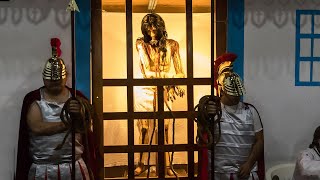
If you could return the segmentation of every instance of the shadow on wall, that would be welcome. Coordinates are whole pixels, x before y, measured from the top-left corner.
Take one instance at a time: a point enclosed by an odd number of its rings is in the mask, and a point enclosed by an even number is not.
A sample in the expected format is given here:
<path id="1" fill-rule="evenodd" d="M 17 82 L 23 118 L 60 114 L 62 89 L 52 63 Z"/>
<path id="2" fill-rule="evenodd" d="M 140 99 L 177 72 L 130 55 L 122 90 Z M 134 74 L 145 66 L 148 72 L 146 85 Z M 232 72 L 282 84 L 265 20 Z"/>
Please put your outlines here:
<path id="1" fill-rule="evenodd" d="M 1 177 L 4 177 L 13 179 L 14 173 L 15 173 L 16 159 L 17 148 L 19 128 L 20 122 L 20 116 L 23 99 L 26 94 L 30 91 L 35 89 L 30 89 L 30 84 L 41 84 L 38 82 L 32 82 L 41 80 L 41 75 L 38 70 L 26 74 L 25 79 L 21 84 L 14 89 L 8 94 L 6 96 L 3 100 L 4 100 L 3 105 L 1 105 L 0 112 L 2 118 L 2 122 L 5 127 L 2 130 L 0 138 L 0 142 L 2 142 L 2 148 L 1 152 L 7 155 L 1 157 L 1 162 L 6 162 L 4 167 L 4 163 L 1 164 L 2 170 L 0 171 Z"/>
<path id="2" fill-rule="evenodd" d="M 67 6 L 69 2 L 68 0 L 64 1 L 54 0 L 31 0 L 25 1 L 13 0 L 4 2 L 0 2 L 0 25 L 4 24 L 9 21 L 16 26 L 24 20 L 26 20 L 32 24 L 37 25 L 42 22 L 46 20 L 52 10 L 55 17 L 55 21 L 58 26 L 64 29 L 69 28 L 71 21 L 71 17 L 70 12 L 66 10 Z M 80 18 L 76 19 L 80 26 L 86 27 L 90 26 L 89 21 L 82 19 L 84 18 L 79 19 Z M 81 7 L 80 8 L 81 11 Z"/>
<path id="3" fill-rule="evenodd" d="M 237 11 L 241 12 L 243 10 L 238 7 L 234 7 L 230 10 L 236 12 L 231 14 L 231 17 L 227 17 L 234 23 L 234 25 L 240 29 L 250 21 L 255 27 L 260 28 L 267 23 L 273 23 L 277 28 L 281 28 L 289 24 L 295 27 L 296 21 L 295 17 L 296 9 L 320 9 L 320 0 L 258 0 L 260 1 L 254 0 L 244 0 L 245 4 L 245 15 L 244 19 L 238 15 L 242 13 L 236 13 Z M 307 22 L 307 18 L 301 18 L 301 26 L 305 26 Z M 315 26 L 320 27 L 320 20 L 315 20 Z M 232 3 L 232 0 L 230 0 L 227 2 Z"/>
<path id="4" fill-rule="evenodd" d="M 19 67 L 20 71 L 15 71 L 11 72 L 12 67 L 7 68 L 2 70 L 4 76 L 0 76 L 0 83 L 3 79 L 3 82 L 8 82 L 7 86 L 15 87 L 11 89 L 7 89 L 8 93 L 5 93 L 5 96 L 0 96 L 0 113 L 1 121 L 3 125 L 0 133 L 1 151 L 6 156 L 0 156 L 0 161 L 6 163 L 0 163 L 0 176 L 13 179 L 16 163 L 16 158 L 18 138 L 20 122 L 20 117 L 23 100 L 24 96 L 29 92 L 39 88 L 43 86 L 42 75 L 43 62 L 41 62 L 41 67 L 37 61 L 34 61 L 27 64 L 20 63 L 22 64 L 19 66 L 31 66 L 25 70 Z M 71 77 L 68 77 L 68 84 L 72 84 L 70 83 Z"/>
<path id="5" fill-rule="evenodd" d="M 231 17 L 228 17 L 239 29 L 243 28 L 243 24 L 247 24 L 249 20 L 256 28 L 260 28 L 268 22 L 272 22 L 276 27 L 281 28 L 289 23 L 295 26 L 296 21 L 295 18 L 295 9 L 304 9 L 309 6 L 312 9 L 319 9 L 320 5 L 320 0 L 245 0 L 245 15 L 244 19 L 238 15 L 242 13 L 232 13 Z M 12 0 L 8 2 L 0 2 L 0 26 L 10 20 L 16 25 L 20 23 L 25 18 L 31 23 L 36 25 L 44 21 L 48 16 L 52 9 L 54 12 L 57 25 L 63 28 L 67 28 L 70 24 L 71 19 L 70 17 L 70 13 L 65 10 L 68 4 L 68 0 L 62 2 L 58 0 L 32 0 L 24 1 Z M 81 27 L 86 27 L 90 26 L 89 21 L 83 18 L 79 19 L 75 18 Z M 307 20 L 303 18 L 301 20 L 301 26 L 305 26 Z M 243 10 L 237 7 L 233 7 L 232 11 L 241 11 Z M 315 26 L 320 26 L 320 19 L 315 21 Z M 233 0 L 229 0 L 230 4 Z M 89 14 L 86 18 L 90 18 Z"/>

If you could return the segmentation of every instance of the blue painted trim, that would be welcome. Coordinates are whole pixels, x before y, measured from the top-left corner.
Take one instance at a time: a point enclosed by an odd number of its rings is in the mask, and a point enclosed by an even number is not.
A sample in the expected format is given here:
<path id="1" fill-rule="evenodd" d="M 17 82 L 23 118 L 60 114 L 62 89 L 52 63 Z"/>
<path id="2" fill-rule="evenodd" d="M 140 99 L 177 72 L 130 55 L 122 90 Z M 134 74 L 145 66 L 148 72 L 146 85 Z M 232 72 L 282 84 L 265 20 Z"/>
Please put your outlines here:
<path id="1" fill-rule="evenodd" d="M 76 86 L 77 90 L 80 90 L 89 100 L 91 96 L 91 94 L 90 89 L 91 91 L 90 78 L 90 26 L 91 20 L 90 16 L 91 16 L 90 8 L 91 8 L 90 4 L 90 0 L 77 0 L 77 4 L 79 8 L 80 12 L 76 12 L 75 15 L 75 32 L 76 60 Z"/>
<path id="2" fill-rule="evenodd" d="M 310 62 L 311 61 L 320 61 L 320 57 L 300 57 L 299 60 L 301 62 L 306 61 Z"/>
<path id="3" fill-rule="evenodd" d="M 320 86 L 320 82 L 316 81 L 318 82 L 315 81 L 311 82 L 299 81 L 301 82 L 296 82 L 296 86 Z"/>
<path id="4" fill-rule="evenodd" d="M 314 81 L 313 80 L 313 65 L 314 49 L 314 38 L 312 38 L 311 41 L 311 53 L 312 61 L 310 63 L 310 67 L 311 65 L 310 70 L 310 82 Z M 312 15 L 311 22 L 312 22 L 311 24 L 312 28 L 311 26 L 311 33 L 313 37 L 314 33 L 314 15 Z"/>
<path id="5" fill-rule="evenodd" d="M 303 38 L 311 39 L 309 38 L 320 38 L 320 34 L 300 34 L 300 36 L 298 36 L 302 39 Z"/>
<path id="6" fill-rule="evenodd" d="M 295 85 L 298 86 L 320 86 L 320 82 L 317 82 L 313 81 L 313 62 L 315 61 L 319 61 L 319 57 L 314 57 L 314 39 L 316 38 L 320 38 L 320 34 L 314 34 L 314 15 L 320 15 L 320 11 L 318 10 L 297 10 L 296 13 L 296 42 L 295 63 Z M 311 33 L 309 34 L 301 34 L 300 29 L 301 14 L 302 15 L 311 15 Z M 309 71 L 310 77 L 310 81 L 308 82 L 304 81 L 300 81 L 299 76 L 300 78 L 300 62 L 303 62 L 310 62 L 310 73 Z M 300 40 L 306 38 L 311 40 L 311 50 L 310 48 L 311 57 L 301 57 L 300 52 L 301 45 L 300 44 Z"/>
<path id="7" fill-rule="evenodd" d="M 244 0 L 228 0 L 228 23 L 227 42 L 228 46 L 227 47 L 227 51 L 230 52 L 234 53 L 238 55 L 238 57 L 234 64 L 234 71 L 239 74 L 239 75 L 244 81 L 244 14 L 245 16 L 244 11 L 245 11 L 244 6 Z"/>
<path id="8" fill-rule="evenodd" d="M 300 38 L 297 36 L 300 35 L 300 21 L 301 13 L 303 13 L 299 10 L 297 10 L 296 13 L 296 39 L 295 43 L 296 43 L 295 55 L 296 59 L 295 64 L 295 86 L 301 86 L 299 82 L 301 81 L 299 81 L 300 73 L 300 62 L 298 57 L 300 57 Z"/>

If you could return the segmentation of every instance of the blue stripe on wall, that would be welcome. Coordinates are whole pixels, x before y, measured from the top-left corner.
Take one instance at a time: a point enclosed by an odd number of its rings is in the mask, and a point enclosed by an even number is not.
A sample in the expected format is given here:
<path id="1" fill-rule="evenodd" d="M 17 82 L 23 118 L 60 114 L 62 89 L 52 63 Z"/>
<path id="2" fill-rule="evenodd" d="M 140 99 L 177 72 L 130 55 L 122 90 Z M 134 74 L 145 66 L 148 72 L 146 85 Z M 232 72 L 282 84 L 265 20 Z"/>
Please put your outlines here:
<path id="1" fill-rule="evenodd" d="M 77 4 L 79 8 L 80 12 L 76 12 L 75 19 L 75 30 L 76 62 L 76 86 L 77 90 L 80 90 L 86 97 L 90 99 L 90 63 L 90 20 L 91 22 L 90 15 L 90 0 L 77 0 Z"/>
<path id="2" fill-rule="evenodd" d="M 239 74 L 239 75 L 243 80 L 244 78 L 244 0 L 228 0 L 228 22 L 227 43 L 227 51 L 230 52 L 234 53 L 238 55 L 238 57 L 234 64 L 234 71 Z"/>

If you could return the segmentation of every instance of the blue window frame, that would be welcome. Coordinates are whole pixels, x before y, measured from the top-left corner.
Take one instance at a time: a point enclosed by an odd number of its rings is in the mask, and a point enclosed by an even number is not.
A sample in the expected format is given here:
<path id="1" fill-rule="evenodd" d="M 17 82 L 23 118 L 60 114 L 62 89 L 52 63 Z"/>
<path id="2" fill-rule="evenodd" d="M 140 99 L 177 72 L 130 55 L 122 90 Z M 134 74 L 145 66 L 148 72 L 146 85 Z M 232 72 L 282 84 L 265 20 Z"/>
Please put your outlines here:
<path id="1" fill-rule="evenodd" d="M 320 10 L 296 10 L 296 45 L 295 76 L 295 86 L 320 86 Z"/>

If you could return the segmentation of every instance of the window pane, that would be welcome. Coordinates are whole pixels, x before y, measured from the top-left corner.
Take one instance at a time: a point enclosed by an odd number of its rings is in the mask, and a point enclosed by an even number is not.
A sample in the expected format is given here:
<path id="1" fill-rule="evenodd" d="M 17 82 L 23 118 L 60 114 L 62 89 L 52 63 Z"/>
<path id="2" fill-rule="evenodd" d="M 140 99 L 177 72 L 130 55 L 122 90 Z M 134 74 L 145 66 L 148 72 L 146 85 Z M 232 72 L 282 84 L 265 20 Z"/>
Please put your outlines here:
<path id="1" fill-rule="evenodd" d="M 157 160 L 158 157 L 156 152 L 150 152 L 149 154 L 147 150 L 146 152 L 142 153 L 135 153 L 134 156 L 136 168 L 137 168 L 139 163 L 143 163 L 143 166 L 139 168 L 147 169 L 148 165 L 150 166 L 150 172 L 149 177 L 155 178 L 158 177 L 157 174 L 158 165 Z M 139 177 L 147 177 L 147 170 L 140 174 L 141 175 L 136 176 L 136 179 L 139 179 Z M 150 160 L 148 164 L 148 156 L 150 156 Z"/>
<path id="2" fill-rule="evenodd" d="M 303 34 L 311 34 L 312 30 L 311 32 L 312 15 L 301 15 L 300 18 L 300 33 Z"/>
<path id="3" fill-rule="evenodd" d="M 194 78 L 211 78 L 211 67 L 210 69 L 211 63 L 211 0 L 198 0 L 193 2 L 193 58 Z"/>
<path id="4" fill-rule="evenodd" d="M 311 57 L 311 39 L 300 39 L 300 57 Z"/>
<path id="5" fill-rule="evenodd" d="M 195 166 L 194 168 L 195 176 L 199 175 L 198 174 L 198 153 L 199 155 L 198 151 L 195 151 L 194 154 L 194 160 Z"/>
<path id="6" fill-rule="evenodd" d="M 133 89 L 134 96 L 133 94 L 134 100 L 134 111 L 137 112 L 150 112 L 157 111 L 157 99 L 153 97 L 157 97 L 156 94 L 156 87 L 150 86 L 135 86 Z"/>
<path id="7" fill-rule="evenodd" d="M 165 128 L 168 127 L 168 137 L 167 144 L 173 144 L 173 122 L 175 124 L 174 135 L 175 138 L 174 139 L 175 140 L 174 144 L 188 144 L 188 134 L 187 119 L 175 119 L 175 123 L 173 120 L 174 119 L 166 119 L 165 122 Z M 166 135 L 165 136 L 166 138 Z"/>
<path id="8" fill-rule="evenodd" d="M 127 120 L 105 120 L 104 122 L 103 120 L 104 128 L 104 146 L 109 146 L 124 145 L 128 145 L 128 135 Z"/>
<path id="9" fill-rule="evenodd" d="M 187 96 L 188 98 L 187 90 L 187 86 L 176 86 L 176 89 L 175 89 L 178 93 L 180 92 L 184 92 L 184 95 L 181 97 L 177 96 L 179 95 L 174 95 L 174 98 L 170 92 L 169 95 L 169 101 L 167 100 L 165 100 L 169 103 L 165 104 L 164 105 L 164 109 L 165 111 L 169 111 L 169 108 L 166 106 L 169 106 L 170 107 L 172 111 L 187 111 L 188 106 L 187 105 Z M 170 101 L 170 96 L 171 98 L 174 101 Z M 165 96 L 167 97 L 166 94 Z"/>
<path id="10" fill-rule="evenodd" d="M 150 86 L 135 86 L 134 89 L 134 111 L 137 112 L 149 112 L 158 111 L 158 107 L 157 92 L 156 87 Z M 176 86 L 174 90 L 178 93 L 183 92 L 184 94 L 181 98 L 178 94 L 173 94 L 173 92 L 167 93 L 169 91 L 165 90 L 164 93 L 164 111 L 169 111 L 170 108 L 173 111 L 186 111 L 187 109 L 187 97 L 186 86 Z M 167 89 L 168 86 L 163 87 Z M 154 107 L 155 104 L 155 109 Z"/>
<path id="11" fill-rule="evenodd" d="M 320 61 L 314 61 L 313 64 L 313 76 L 312 74 L 313 78 L 313 82 L 320 82 Z"/>
<path id="12" fill-rule="evenodd" d="M 194 88 L 194 107 L 198 104 L 200 99 L 204 96 L 206 95 L 210 95 L 211 93 L 211 86 L 209 85 L 195 85 Z"/>
<path id="13" fill-rule="evenodd" d="M 103 87 L 103 112 L 127 112 L 127 87 L 118 86 L 114 87 L 113 86 L 111 87 Z"/>
<path id="14" fill-rule="evenodd" d="M 103 79 L 123 79 L 127 78 L 127 72 L 126 39 L 126 26 L 125 11 L 124 13 L 125 5 L 124 7 L 125 0 L 120 0 L 117 9 L 115 6 L 114 8 L 110 7 L 109 9 L 110 11 L 103 11 L 102 16 L 102 29 L 103 63 Z M 120 13 L 119 10 L 124 10 Z"/>
<path id="15" fill-rule="evenodd" d="M 197 78 L 207 78 L 211 77 L 211 23 L 211 14 L 210 12 L 208 13 L 194 13 L 193 16 L 193 57 L 194 77 Z"/>
<path id="16" fill-rule="evenodd" d="M 299 69 L 300 75 L 299 80 L 302 81 L 304 81 L 309 82 L 310 80 L 310 68 L 311 66 L 309 61 L 305 61 L 307 62 L 300 62 L 300 71 Z"/>
<path id="17" fill-rule="evenodd" d="M 153 137 L 152 140 L 152 144 L 158 144 L 157 140 L 158 138 L 158 120 L 156 119 L 141 119 L 137 120 L 134 120 L 134 125 L 135 123 L 134 130 L 134 144 L 137 145 L 149 145 L 151 141 L 151 137 Z"/>
<path id="18" fill-rule="evenodd" d="M 315 38 L 314 40 L 314 44 L 313 48 L 314 46 L 313 57 L 320 57 L 320 39 L 319 38 Z"/>
<path id="19" fill-rule="evenodd" d="M 197 144 L 197 124 L 198 123 L 194 122 L 194 144 Z"/>
<path id="20" fill-rule="evenodd" d="M 314 34 L 320 34 L 320 15 L 314 15 Z"/>
<path id="21" fill-rule="evenodd" d="M 125 153 L 113 153 L 111 154 L 104 154 L 104 160 L 105 178 L 111 178 L 122 177 L 126 177 L 126 176 L 128 169 L 128 155 Z"/>
<path id="22" fill-rule="evenodd" d="M 173 157 L 173 169 L 178 173 L 176 174 L 180 177 L 187 177 L 188 175 L 188 165 L 187 167 L 188 161 L 188 153 L 186 152 L 174 152 Z M 170 157 L 171 160 L 172 154 L 171 152 L 170 152 L 165 152 L 167 153 L 166 155 Z M 170 160 L 168 160 L 167 163 L 170 163 Z"/>

